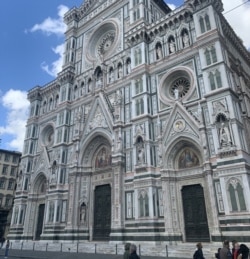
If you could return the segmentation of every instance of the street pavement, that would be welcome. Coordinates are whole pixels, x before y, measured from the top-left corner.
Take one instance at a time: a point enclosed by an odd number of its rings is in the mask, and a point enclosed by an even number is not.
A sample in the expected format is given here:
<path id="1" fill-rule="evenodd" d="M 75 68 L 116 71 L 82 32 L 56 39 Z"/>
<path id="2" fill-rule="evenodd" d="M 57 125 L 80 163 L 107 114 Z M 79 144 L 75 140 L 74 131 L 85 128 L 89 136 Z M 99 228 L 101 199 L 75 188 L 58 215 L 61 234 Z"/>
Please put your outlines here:
<path id="1" fill-rule="evenodd" d="M 10 249 L 9 251 L 9 255 L 8 259 L 122 259 L 124 255 L 117 255 L 97 254 L 84 253 L 80 253 L 52 252 L 39 251 L 25 250 L 20 250 Z M 160 259 L 167 258 L 165 257 L 145 256 L 141 255 L 140 258 L 143 259 Z M 4 258 L 4 249 L 0 249 L 0 259 Z M 172 258 L 168 257 L 168 259 L 175 259 L 173 258 Z"/>

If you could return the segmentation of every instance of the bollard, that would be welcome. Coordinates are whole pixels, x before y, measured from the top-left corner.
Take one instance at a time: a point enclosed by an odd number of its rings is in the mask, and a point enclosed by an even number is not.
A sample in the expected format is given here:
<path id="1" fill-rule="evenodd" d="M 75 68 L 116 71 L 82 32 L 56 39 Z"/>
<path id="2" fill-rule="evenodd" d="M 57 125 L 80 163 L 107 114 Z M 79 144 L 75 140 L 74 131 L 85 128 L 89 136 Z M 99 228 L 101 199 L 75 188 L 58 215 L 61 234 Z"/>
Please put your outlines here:
<path id="1" fill-rule="evenodd" d="M 97 252 L 97 244 L 95 244 L 95 255 Z"/>
<path id="2" fill-rule="evenodd" d="M 33 242 L 33 252 L 35 249 L 35 242 Z"/>
<path id="3" fill-rule="evenodd" d="M 78 252 L 79 242 L 77 242 L 77 254 Z"/>
<path id="4" fill-rule="evenodd" d="M 168 258 L 168 246 L 166 244 L 166 258 Z"/>
<path id="5" fill-rule="evenodd" d="M 23 250 L 23 241 L 21 244 L 21 250 Z"/>
<path id="6" fill-rule="evenodd" d="M 141 247 L 140 243 L 138 247 L 139 249 L 139 256 L 141 256 Z"/>
<path id="7" fill-rule="evenodd" d="M 117 247 L 118 249 L 117 245 L 116 243 L 116 256 L 118 252 L 118 250 Z"/>
<path id="8" fill-rule="evenodd" d="M 46 243 L 46 253 L 48 249 L 48 243 Z"/>
<path id="9" fill-rule="evenodd" d="M 61 253 L 62 251 L 62 246 L 63 244 L 61 242 Z"/>

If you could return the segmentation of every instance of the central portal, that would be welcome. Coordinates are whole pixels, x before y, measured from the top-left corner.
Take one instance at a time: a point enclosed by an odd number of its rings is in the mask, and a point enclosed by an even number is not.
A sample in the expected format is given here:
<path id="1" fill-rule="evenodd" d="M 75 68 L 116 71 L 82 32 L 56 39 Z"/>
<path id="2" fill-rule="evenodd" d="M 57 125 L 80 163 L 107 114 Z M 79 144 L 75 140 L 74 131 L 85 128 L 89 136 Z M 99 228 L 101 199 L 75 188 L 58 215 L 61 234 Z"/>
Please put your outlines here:
<path id="1" fill-rule="evenodd" d="M 186 241 L 189 242 L 209 242 L 210 240 L 209 230 L 208 226 L 206 209 L 205 205 L 204 194 L 202 186 L 197 184 L 198 185 L 184 186 L 182 190 L 182 194 L 184 214 L 185 223 Z"/>
<path id="2" fill-rule="evenodd" d="M 96 186 L 95 190 L 94 201 L 94 223 L 93 236 L 93 240 L 108 241 L 109 239 L 110 234 L 111 230 L 111 189 L 110 185 L 102 185 L 100 186 Z"/>

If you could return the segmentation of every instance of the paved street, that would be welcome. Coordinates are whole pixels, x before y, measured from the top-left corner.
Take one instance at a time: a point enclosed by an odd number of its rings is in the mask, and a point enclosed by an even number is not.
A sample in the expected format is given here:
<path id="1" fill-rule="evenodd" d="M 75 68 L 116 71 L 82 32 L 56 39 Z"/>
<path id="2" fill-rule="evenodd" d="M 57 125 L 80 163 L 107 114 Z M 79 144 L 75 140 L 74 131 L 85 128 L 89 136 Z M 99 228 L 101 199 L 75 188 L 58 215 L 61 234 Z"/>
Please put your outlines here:
<path id="1" fill-rule="evenodd" d="M 17 250 L 11 249 L 9 252 L 9 259 L 121 259 L 124 257 L 121 255 L 114 255 L 94 254 L 75 253 L 57 252 L 48 252 L 38 251 L 22 250 Z M 146 259 L 162 259 L 165 257 L 157 257 L 141 256 L 141 258 Z M 4 258 L 4 249 L 0 249 L 0 258 Z M 174 259 L 172 258 L 168 257 L 170 258 L 168 259 Z"/>

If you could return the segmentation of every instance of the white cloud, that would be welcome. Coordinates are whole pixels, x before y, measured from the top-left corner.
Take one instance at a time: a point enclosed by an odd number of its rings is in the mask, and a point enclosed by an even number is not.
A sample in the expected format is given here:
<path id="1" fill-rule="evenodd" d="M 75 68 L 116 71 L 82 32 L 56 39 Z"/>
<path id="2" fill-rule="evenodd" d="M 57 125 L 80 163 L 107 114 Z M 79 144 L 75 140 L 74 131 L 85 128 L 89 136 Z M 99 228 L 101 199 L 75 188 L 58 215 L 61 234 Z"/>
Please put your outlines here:
<path id="1" fill-rule="evenodd" d="M 225 17 L 228 21 L 237 34 L 243 41 L 244 45 L 249 49 L 250 49 L 250 35 L 249 31 L 250 17 L 250 4 L 249 2 L 244 4 L 245 0 L 223 0 L 224 9 Z"/>
<path id="2" fill-rule="evenodd" d="M 58 7 L 58 18 L 54 19 L 50 17 L 46 18 L 43 22 L 39 24 L 35 24 L 30 31 L 32 32 L 41 31 L 45 33 L 45 34 L 49 36 L 50 35 L 55 34 L 59 36 L 63 36 L 65 31 L 66 31 L 66 25 L 63 21 L 64 14 L 70 9 L 67 6 L 61 5 L 59 6 Z M 47 73 L 53 77 L 57 76 L 58 72 L 60 72 L 62 67 L 63 61 L 64 44 L 60 44 L 51 50 L 57 55 L 59 55 L 59 58 L 50 64 L 49 64 L 45 61 L 41 64 L 41 68 Z"/>
<path id="3" fill-rule="evenodd" d="M 41 65 L 42 69 L 52 76 L 54 77 L 58 76 L 57 75 L 61 70 L 63 63 L 63 62 L 64 44 L 60 44 L 62 45 L 58 45 L 56 48 L 52 48 L 52 49 L 54 53 L 59 55 L 60 57 L 50 65 L 49 65 L 45 62 L 44 61 Z"/>
<path id="4" fill-rule="evenodd" d="M 17 150 L 22 151 L 23 143 L 24 141 L 25 127 L 28 116 L 29 105 L 29 101 L 27 99 L 27 93 L 23 91 L 10 89 L 9 91 L 4 94 L 1 98 L 1 103 L 7 112 L 6 119 L 6 126 L 0 126 L 1 135 L 11 135 L 12 139 L 9 143 L 5 143 L 11 148 Z"/>
<path id="5" fill-rule="evenodd" d="M 176 9 L 176 5 L 168 3 L 167 4 L 171 9 L 172 10 Z"/>
<path id="6" fill-rule="evenodd" d="M 64 15 L 69 9 L 67 6 L 61 5 L 59 6 L 58 7 L 58 18 L 55 19 L 50 17 L 46 18 L 43 22 L 39 24 L 35 24 L 31 29 L 30 31 L 32 32 L 41 31 L 48 35 L 55 34 L 60 36 L 63 35 L 66 29 L 66 25 L 64 24 L 63 19 Z"/>

